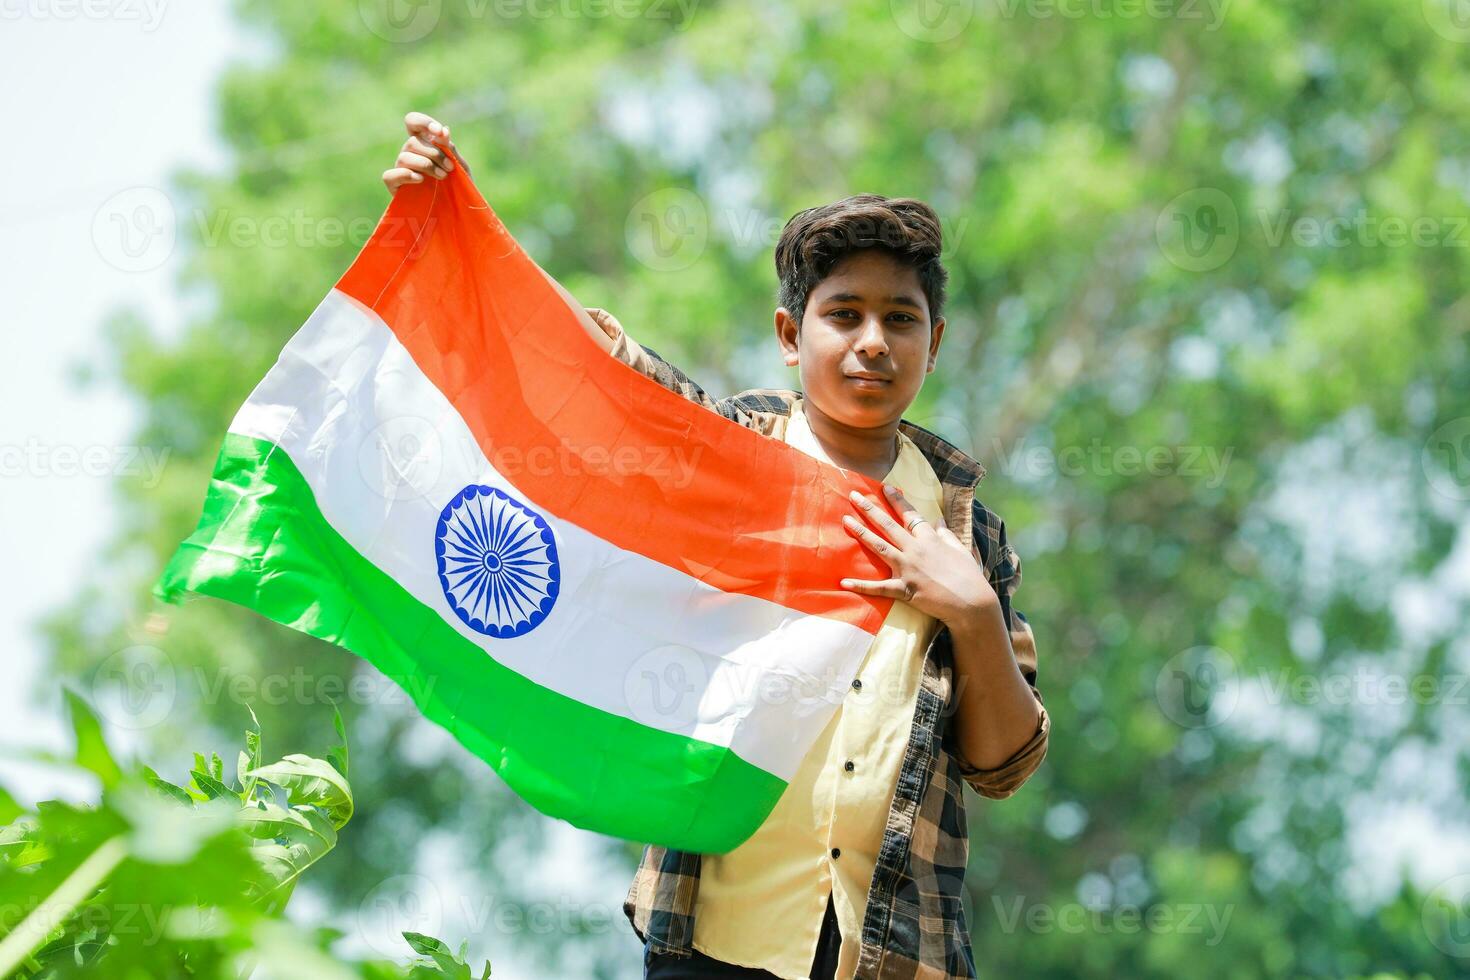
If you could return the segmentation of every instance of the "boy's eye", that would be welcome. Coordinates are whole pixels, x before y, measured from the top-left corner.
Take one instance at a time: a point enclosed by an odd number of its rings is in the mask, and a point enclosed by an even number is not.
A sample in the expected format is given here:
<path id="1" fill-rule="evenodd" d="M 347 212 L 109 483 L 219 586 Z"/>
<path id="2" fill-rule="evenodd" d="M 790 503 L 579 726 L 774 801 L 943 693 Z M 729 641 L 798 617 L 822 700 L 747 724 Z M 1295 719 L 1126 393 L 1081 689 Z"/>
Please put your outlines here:
<path id="1" fill-rule="evenodd" d="M 856 311 L 849 309 L 838 309 L 831 312 L 827 315 L 831 317 L 860 319 L 860 315 Z M 917 318 L 907 313 L 899 312 L 890 315 L 888 319 L 902 323 L 917 322 Z"/>

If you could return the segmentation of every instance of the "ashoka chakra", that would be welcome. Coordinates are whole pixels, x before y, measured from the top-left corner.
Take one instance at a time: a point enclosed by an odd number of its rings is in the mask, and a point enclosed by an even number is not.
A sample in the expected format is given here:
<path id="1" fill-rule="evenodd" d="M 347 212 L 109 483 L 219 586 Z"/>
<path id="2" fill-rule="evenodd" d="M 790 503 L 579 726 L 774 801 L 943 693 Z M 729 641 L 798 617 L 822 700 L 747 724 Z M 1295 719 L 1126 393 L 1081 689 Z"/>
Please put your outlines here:
<path id="1" fill-rule="evenodd" d="M 435 546 L 439 579 L 447 601 L 459 618 L 476 632 L 499 638 L 518 637 L 539 625 L 547 616 L 559 595 L 560 569 L 553 533 L 539 514 L 495 487 L 471 484 L 458 493 L 444 508 L 436 525 Z"/>

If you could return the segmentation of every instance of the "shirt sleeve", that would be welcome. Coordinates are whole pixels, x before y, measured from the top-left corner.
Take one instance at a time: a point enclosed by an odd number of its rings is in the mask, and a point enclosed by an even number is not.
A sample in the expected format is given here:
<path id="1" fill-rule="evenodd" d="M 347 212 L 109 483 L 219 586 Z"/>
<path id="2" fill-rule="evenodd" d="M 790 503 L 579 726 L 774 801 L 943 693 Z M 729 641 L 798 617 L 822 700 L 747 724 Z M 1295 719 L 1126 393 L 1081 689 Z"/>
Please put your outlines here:
<path id="1" fill-rule="evenodd" d="M 1005 523 L 981 508 L 976 508 L 985 519 L 985 527 L 977 526 L 973 530 L 977 537 L 984 535 L 991 546 L 982 550 L 994 556 L 987 569 L 987 576 L 1000 601 L 1018 667 L 1038 702 L 1040 716 L 1036 730 L 1030 739 L 1005 762 L 993 769 L 978 769 L 956 753 L 956 759 L 961 775 L 980 795 L 993 799 L 1004 799 L 1014 794 L 1040 766 L 1047 752 L 1050 729 L 1050 719 L 1037 684 L 1037 655 L 1033 631 L 1024 615 L 1012 605 L 1012 599 L 1021 581 L 1021 559 L 1007 540 Z"/>
<path id="2" fill-rule="evenodd" d="M 682 371 L 657 354 L 653 349 L 640 344 L 629 336 L 617 319 L 606 311 L 598 308 L 587 308 L 586 312 L 614 341 L 611 356 L 680 396 L 745 427 L 764 432 L 760 422 L 729 399 L 717 399 L 707 394 L 703 388 Z"/>

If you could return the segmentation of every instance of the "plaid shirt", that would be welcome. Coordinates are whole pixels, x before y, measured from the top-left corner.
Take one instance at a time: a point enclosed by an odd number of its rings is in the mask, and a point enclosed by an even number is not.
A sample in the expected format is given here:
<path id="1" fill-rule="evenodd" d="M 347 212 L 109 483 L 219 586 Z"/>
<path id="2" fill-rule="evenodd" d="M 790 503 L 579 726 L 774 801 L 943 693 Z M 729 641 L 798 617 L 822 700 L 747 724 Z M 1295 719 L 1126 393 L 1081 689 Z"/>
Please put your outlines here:
<path id="1" fill-rule="evenodd" d="M 974 977 L 976 973 L 961 901 L 968 846 L 964 784 L 990 799 L 1011 796 L 1041 764 L 1046 752 L 1051 722 L 1044 706 L 1034 737 L 999 768 L 981 771 L 964 760 L 949 723 L 954 711 L 952 638 L 941 623 L 925 654 L 922 679 L 903 762 L 863 916 L 861 952 L 855 977 L 865 980 Z M 1017 664 L 1038 700 L 1035 645 L 1028 621 L 1010 602 L 1021 578 L 1021 561 L 1008 542 L 1004 523 L 974 498 L 974 488 L 986 471 L 976 460 L 937 435 L 904 419 L 898 424 L 929 460 L 940 482 L 945 523 L 969 548 L 999 596 Z M 655 952 L 687 957 L 691 953 L 702 855 L 648 845 L 622 907 L 636 934 Z M 798 393 L 780 389 L 752 389 L 718 401 L 654 351 L 629 339 L 615 319 L 601 310 L 587 311 L 616 340 L 611 354 L 669 389 L 739 424 L 779 439 Z"/>

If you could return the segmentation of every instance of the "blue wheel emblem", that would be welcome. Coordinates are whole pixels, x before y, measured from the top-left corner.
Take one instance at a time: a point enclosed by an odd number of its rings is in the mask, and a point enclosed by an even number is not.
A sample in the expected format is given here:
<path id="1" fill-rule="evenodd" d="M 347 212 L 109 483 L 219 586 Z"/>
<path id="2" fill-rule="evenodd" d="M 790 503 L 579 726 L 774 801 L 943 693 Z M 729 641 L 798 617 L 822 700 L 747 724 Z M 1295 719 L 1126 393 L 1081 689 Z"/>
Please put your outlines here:
<path id="1" fill-rule="evenodd" d="M 539 625 L 549 613 L 559 593 L 560 569 L 553 533 L 541 516 L 497 488 L 471 484 L 458 493 L 444 508 L 436 525 L 435 546 L 439 579 L 448 604 L 466 625 L 480 633 L 499 638 L 519 637 Z"/>

